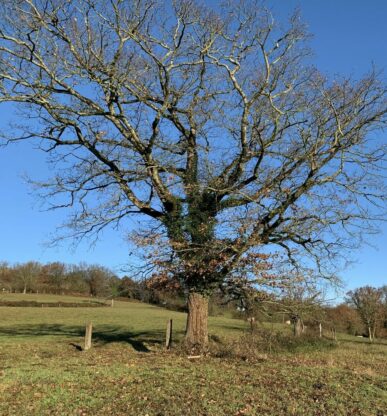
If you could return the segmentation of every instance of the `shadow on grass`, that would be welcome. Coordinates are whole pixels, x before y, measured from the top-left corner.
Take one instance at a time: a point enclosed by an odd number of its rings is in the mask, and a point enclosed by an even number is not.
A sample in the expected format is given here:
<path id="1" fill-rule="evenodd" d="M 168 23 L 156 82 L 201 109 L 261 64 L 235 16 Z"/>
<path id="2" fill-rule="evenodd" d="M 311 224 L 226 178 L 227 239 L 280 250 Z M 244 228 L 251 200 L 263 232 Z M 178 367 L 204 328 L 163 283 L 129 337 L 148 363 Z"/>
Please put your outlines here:
<path id="1" fill-rule="evenodd" d="M 163 339 L 163 331 L 136 331 L 130 332 L 126 329 L 121 327 L 103 326 L 93 327 L 92 341 L 103 344 L 112 343 L 118 343 L 122 342 L 130 344 L 136 351 L 145 352 L 150 351 L 144 343 L 155 344 L 161 344 Z M 50 336 L 83 337 L 85 333 L 85 328 L 80 326 L 69 326 L 57 324 L 41 324 L 39 325 L 18 325 L 11 327 L 4 327 L 0 328 L 0 336 L 16 336 L 29 337 Z M 78 349 L 82 349 L 82 347 L 72 342 L 71 345 Z"/>

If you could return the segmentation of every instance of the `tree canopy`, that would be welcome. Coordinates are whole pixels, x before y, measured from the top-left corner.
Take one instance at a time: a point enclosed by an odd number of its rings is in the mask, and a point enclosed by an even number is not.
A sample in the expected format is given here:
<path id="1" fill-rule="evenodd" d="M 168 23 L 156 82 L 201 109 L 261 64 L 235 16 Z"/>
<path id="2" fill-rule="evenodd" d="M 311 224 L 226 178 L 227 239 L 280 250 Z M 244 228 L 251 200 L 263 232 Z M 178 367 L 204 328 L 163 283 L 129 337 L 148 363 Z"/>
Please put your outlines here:
<path id="1" fill-rule="evenodd" d="M 190 292 L 204 294 L 231 276 L 241 263 L 272 247 L 282 250 L 294 266 L 307 255 L 313 258 L 321 274 L 341 249 L 355 246 L 362 232 L 375 230 L 372 221 L 383 206 L 385 191 L 380 177 L 386 146 L 372 132 L 381 128 L 386 120 L 386 86 L 374 70 L 358 81 L 347 77 L 331 79 L 309 64 L 308 33 L 298 14 L 291 17 L 286 27 L 277 24 L 269 10 L 254 1 L 228 2 L 217 11 L 194 0 L 175 2 L 152 0 L 81 0 L 73 1 L 41 0 L 3 0 L 0 6 L 3 18 L 0 24 L 0 102 L 14 102 L 24 113 L 24 118 L 9 133 L 8 141 L 32 139 L 58 164 L 53 179 L 39 185 L 56 207 L 74 207 L 69 223 L 75 236 L 98 232 L 107 225 L 118 224 L 128 217 L 137 214 L 150 220 L 142 223 L 148 241 L 166 244 L 169 258 L 175 261 L 174 273 Z"/>

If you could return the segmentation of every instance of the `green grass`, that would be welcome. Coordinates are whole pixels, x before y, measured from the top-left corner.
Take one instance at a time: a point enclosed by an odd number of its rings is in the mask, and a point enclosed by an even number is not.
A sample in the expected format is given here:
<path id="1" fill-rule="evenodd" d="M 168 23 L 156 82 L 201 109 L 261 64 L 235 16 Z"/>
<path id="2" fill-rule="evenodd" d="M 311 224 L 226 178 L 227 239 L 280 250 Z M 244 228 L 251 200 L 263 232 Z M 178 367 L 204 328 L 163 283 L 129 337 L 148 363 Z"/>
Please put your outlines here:
<path id="1" fill-rule="evenodd" d="M 104 299 L 97 299 L 92 297 L 76 296 L 66 296 L 51 294 L 33 294 L 11 293 L 0 293 L 0 302 L 3 301 L 17 302 L 18 301 L 29 301 L 45 303 L 56 303 L 60 302 L 77 303 L 88 303 L 96 301 L 104 302 Z"/>
<path id="2" fill-rule="evenodd" d="M 183 337 L 186 315 L 143 304 L 117 301 L 113 308 L 60 308 L 0 307 L 0 415 L 194 415 L 374 415 L 383 415 L 387 408 L 387 345 L 381 342 L 370 345 L 363 339 L 347 336 L 341 337 L 336 348 L 269 354 L 261 352 L 257 360 L 207 357 L 199 360 L 190 360 L 184 355 L 162 350 L 167 319 L 173 318 L 175 340 Z M 230 343 L 237 343 L 241 336 L 246 337 L 246 322 L 224 318 L 209 318 L 210 333 Z M 83 344 L 84 325 L 91 320 L 94 326 L 93 349 L 83 353 L 75 347 Z M 43 302 L 48 302 L 47 297 L 34 294 Z M 54 297 L 60 299 L 70 301 L 67 297 Z"/>

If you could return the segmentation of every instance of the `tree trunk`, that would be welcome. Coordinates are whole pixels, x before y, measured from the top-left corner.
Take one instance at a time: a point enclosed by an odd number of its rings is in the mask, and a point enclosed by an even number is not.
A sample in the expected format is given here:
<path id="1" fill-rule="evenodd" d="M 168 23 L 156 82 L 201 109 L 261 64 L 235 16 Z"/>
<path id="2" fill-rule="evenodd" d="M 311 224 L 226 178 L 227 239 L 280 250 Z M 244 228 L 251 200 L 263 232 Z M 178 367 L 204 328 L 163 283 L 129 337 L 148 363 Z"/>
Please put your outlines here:
<path id="1" fill-rule="evenodd" d="M 373 341 L 372 336 L 372 331 L 370 326 L 368 326 L 368 329 L 369 339 L 371 343 Z"/>
<path id="2" fill-rule="evenodd" d="M 26 294 L 27 292 L 27 287 L 25 283 L 23 290 L 23 294 Z"/>
<path id="3" fill-rule="evenodd" d="M 190 352 L 201 353 L 205 352 L 207 350 L 208 342 L 208 298 L 197 292 L 190 292 L 188 299 L 188 311 L 185 342 L 187 346 L 190 350 Z"/>
<path id="4" fill-rule="evenodd" d="M 256 328 L 256 322 L 255 317 L 251 317 L 247 319 L 250 324 L 250 327 L 251 333 L 254 333 Z"/>
<path id="5" fill-rule="evenodd" d="M 172 319 L 169 319 L 167 323 L 166 338 L 165 348 L 168 349 L 170 349 L 172 344 L 172 331 L 173 323 Z"/>
<path id="6" fill-rule="evenodd" d="M 299 317 L 295 317 L 297 318 L 294 318 L 294 335 L 298 337 L 301 336 L 301 335 L 303 331 L 303 325 L 302 321 Z"/>

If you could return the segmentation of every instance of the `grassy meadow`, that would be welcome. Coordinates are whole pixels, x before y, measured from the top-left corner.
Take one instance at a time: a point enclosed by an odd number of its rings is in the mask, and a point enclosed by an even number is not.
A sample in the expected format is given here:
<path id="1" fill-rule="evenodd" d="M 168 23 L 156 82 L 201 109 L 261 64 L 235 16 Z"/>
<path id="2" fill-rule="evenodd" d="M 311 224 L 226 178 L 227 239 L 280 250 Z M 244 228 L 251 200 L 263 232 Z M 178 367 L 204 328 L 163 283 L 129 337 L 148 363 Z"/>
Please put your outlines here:
<path id="1" fill-rule="evenodd" d="M 366 415 L 381 416 L 387 414 L 387 344 L 379 341 L 371 345 L 361 338 L 339 335 L 337 345 L 301 347 L 292 351 L 277 351 L 257 350 L 253 357 L 244 353 L 237 356 L 231 354 L 229 344 L 246 352 L 249 339 L 247 324 L 240 320 L 212 316 L 209 323 L 213 347 L 218 353 L 199 359 L 190 359 L 177 348 L 164 352 L 163 345 L 167 320 L 172 318 L 174 339 L 178 341 L 184 334 L 185 314 L 171 311 L 136 302 L 116 302 L 113 307 L 0 307 L 0 415 L 146 415 L 150 416 L 173 415 L 272 415 Z M 29 300 L 39 302 L 85 302 L 89 299 L 42 295 L 0 294 L 0 301 L 12 301 Z M 85 323 L 93 321 L 93 349 L 81 352 Z"/>

